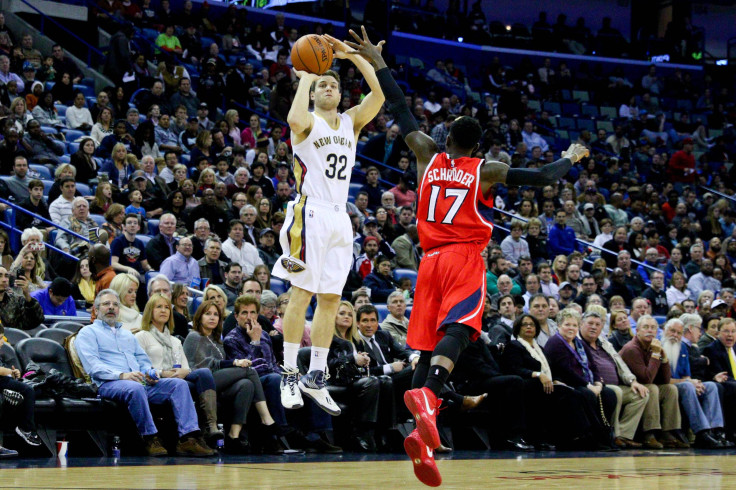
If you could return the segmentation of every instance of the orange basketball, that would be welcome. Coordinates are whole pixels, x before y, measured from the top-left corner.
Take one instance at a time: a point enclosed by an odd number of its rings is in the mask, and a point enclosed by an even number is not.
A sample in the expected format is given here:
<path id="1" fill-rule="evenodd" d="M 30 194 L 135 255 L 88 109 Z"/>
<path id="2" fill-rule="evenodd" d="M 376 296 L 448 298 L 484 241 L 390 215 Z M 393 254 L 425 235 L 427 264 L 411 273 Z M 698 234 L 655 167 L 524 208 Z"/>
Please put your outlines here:
<path id="1" fill-rule="evenodd" d="M 320 75 L 330 69 L 333 59 L 333 51 L 326 39 L 319 35 L 314 34 L 311 34 L 300 37 L 293 46 L 291 52 L 292 65 L 296 70 L 309 72 L 315 74 Z"/>

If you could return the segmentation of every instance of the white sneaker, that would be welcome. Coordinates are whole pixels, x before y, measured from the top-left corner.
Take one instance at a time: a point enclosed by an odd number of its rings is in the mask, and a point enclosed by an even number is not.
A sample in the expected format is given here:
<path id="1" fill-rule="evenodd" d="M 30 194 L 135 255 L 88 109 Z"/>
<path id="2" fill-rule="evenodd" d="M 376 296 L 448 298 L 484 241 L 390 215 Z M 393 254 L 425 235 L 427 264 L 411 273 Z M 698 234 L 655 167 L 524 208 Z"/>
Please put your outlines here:
<path id="1" fill-rule="evenodd" d="M 325 380 L 330 377 L 322 371 L 310 371 L 307 375 L 301 377 L 298 384 L 301 391 L 310 398 L 321 408 L 328 413 L 334 416 L 340 415 L 341 410 L 331 397 L 325 385 Z"/>
<path id="2" fill-rule="evenodd" d="M 280 387 L 282 405 L 287 409 L 297 409 L 302 408 L 304 404 L 301 393 L 297 385 L 299 377 L 299 370 L 296 368 L 292 368 L 285 365 L 282 368 L 281 382 Z"/>

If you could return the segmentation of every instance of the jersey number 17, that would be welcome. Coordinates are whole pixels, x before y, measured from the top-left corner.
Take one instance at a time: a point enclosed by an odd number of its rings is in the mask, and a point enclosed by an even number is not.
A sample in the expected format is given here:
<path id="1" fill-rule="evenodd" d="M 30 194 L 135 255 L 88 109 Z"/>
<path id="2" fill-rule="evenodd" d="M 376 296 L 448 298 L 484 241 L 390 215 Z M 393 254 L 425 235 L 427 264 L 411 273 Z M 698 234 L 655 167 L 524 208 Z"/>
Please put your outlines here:
<path id="1" fill-rule="evenodd" d="M 448 199 L 453 198 L 454 200 L 445 216 L 440 223 L 452 225 L 456 215 L 460 209 L 469 191 L 468 189 L 463 189 L 445 188 L 444 199 Z M 428 208 L 427 222 L 436 222 L 436 208 L 441 189 L 441 186 L 431 185 L 431 191 L 430 200 Z"/>

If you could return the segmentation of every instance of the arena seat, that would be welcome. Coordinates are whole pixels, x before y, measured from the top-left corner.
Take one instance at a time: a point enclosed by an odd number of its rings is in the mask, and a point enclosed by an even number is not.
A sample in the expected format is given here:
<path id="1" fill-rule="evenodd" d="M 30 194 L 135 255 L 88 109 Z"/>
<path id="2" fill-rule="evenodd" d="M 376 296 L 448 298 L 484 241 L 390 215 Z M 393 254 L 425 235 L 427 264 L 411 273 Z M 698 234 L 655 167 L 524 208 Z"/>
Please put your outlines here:
<path id="1" fill-rule="evenodd" d="M 379 318 L 378 319 L 380 324 L 388 315 L 389 311 L 386 304 L 374 304 L 373 306 L 377 309 Z"/>
<path id="2" fill-rule="evenodd" d="M 135 236 L 139 239 L 140 239 L 143 244 L 144 248 L 153 237 L 146 235 L 139 234 Z"/>
<path id="3" fill-rule="evenodd" d="M 64 340 L 70 336 L 74 333 L 60 328 L 53 328 L 39 331 L 33 338 L 42 338 L 51 340 L 58 343 L 63 346 Z"/>
<path id="4" fill-rule="evenodd" d="M 659 326 L 663 326 L 667 319 L 667 317 L 666 316 L 658 315 L 657 316 L 653 316 L 655 320 L 657 320 Z"/>
<path id="5" fill-rule="evenodd" d="M 91 192 L 90 187 L 86 184 L 81 183 L 77 182 L 76 184 L 76 188 L 79 193 L 83 196 L 88 196 L 92 195 Z"/>
<path id="6" fill-rule="evenodd" d="M 155 237 L 159 232 L 159 219 L 149 219 L 147 222 L 148 229 L 147 230 L 147 234 L 153 237 Z"/>
<path id="7" fill-rule="evenodd" d="M 201 296 L 197 295 L 197 296 L 192 297 L 189 307 L 190 315 L 193 317 L 197 310 L 201 304 L 203 299 L 203 296 Z"/>
<path id="8" fill-rule="evenodd" d="M 103 215 L 97 214 L 90 214 L 89 217 L 93 220 L 95 221 L 98 226 L 102 226 L 106 221 L 105 217 Z"/>
<path id="9" fill-rule="evenodd" d="M 86 325 L 78 322 L 66 321 L 60 321 L 51 325 L 50 329 L 61 329 L 69 331 L 73 333 L 78 331 Z"/>
<path id="10" fill-rule="evenodd" d="M 53 180 L 53 176 L 50 170 L 47 166 L 40 164 L 34 164 L 29 164 L 29 169 L 34 171 L 38 173 L 40 179 L 46 179 Z"/>
<path id="11" fill-rule="evenodd" d="M 80 138 L 88 135 L 84 132 L 79 130 L 71 129 L 66 129 L 62 130 L 65 135 L 67 142 L 72 143 L 76 142 Z"/>
<path id="12" fill-rule="evenodd" d="M 282 279 L 272 276 L 270 280 L 270 290 L 276 294 L 277 296 L 282 294 L 286 292 L 287 288 L 285 283 Z"/>
<path id="13" fill-rule="evenodd" d="M 7 343 L 3 343 L 0 347 L 0 357 L 3 361 L 5 365 L 12 366 L 20 367 L 20 362 L 14 349 L 11 345 Z"/>
<path id="14" fill-rule="evenodd" d="M 410 278 L 412 282 L 412 287 L 416 287 L 417 275 L 417 271 L 410 269 L 400 268 L 394 269 L 393 275 L 394 279 L 398 281 L 406 277 Z"/>
<path id="15" fill-rule="evenodd" d="M 20 341 L 33 337 L 30 334 L 22 330 L 14 328 L 6 327 L 5 330 L 5 336 L 10 344 L 11 345 L 17 345 Z"/>
<path id="16" fill-rule="evenodd" d="M 66 351 L 62 345 L 48 338 L 29 338 L 23 340 L 17 344 L 16 351 L 22 367 L 24 371 L 26 367 L 32 361 L 39 365 L 44 371 L 48 372 L 52 369 L 56 369 L 63 373 L 73 377 L 68 361 Z"/>

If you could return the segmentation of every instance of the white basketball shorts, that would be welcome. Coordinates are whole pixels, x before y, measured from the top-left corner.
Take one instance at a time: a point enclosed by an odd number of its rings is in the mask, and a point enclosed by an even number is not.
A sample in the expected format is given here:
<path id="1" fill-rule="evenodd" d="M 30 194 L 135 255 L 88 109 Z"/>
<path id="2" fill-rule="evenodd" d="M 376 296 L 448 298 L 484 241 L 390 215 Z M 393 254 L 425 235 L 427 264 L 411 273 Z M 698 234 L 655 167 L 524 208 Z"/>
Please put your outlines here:
<path id="1" fill-rule="evenodd" d="M 341 295 L 353 261 L 353 235 L 351 222 L 344 205 L 321 201 L 305 196 L 298 196 L 296 200 L 288 204 L 285 221 L 280 233 L 280 242 L 283 254 L 276 263 L 272 272 L 274 276 L 290 281 L 293 285 L 313 293 L 335 294 Z"/>

